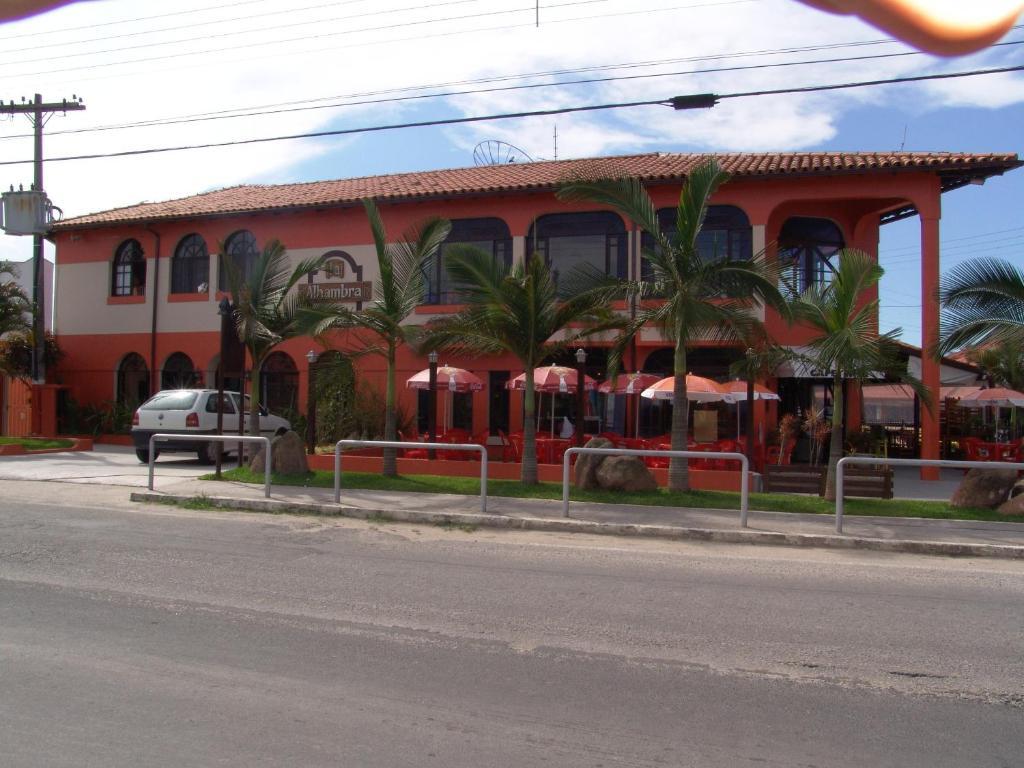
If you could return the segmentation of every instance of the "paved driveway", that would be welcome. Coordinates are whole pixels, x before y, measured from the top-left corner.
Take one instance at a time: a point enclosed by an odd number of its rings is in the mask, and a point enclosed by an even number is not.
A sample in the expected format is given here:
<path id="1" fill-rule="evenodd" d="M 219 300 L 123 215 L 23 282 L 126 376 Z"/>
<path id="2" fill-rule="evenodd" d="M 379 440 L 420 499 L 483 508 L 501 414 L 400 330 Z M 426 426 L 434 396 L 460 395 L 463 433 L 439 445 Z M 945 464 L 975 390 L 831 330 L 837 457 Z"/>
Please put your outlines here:
<path id="1" fill-rule="evenodd" d="M 73 452 L 4 457 L 0 461 L 0 480 L 54 480 L 62 482 L 72 482 L 145 487 L 148 479 L 148 467 L 139 462 L 132 448 L 128 447 L 100 445 L 91 452 Z M 211 468 L 198 462 L 192 454 L 168 454 L 157 458 L 157 472 L 159 477 L 193 478 L 210 472 Z M 233 463 L 226 463 L 226 467 L 233 467 Z"/>

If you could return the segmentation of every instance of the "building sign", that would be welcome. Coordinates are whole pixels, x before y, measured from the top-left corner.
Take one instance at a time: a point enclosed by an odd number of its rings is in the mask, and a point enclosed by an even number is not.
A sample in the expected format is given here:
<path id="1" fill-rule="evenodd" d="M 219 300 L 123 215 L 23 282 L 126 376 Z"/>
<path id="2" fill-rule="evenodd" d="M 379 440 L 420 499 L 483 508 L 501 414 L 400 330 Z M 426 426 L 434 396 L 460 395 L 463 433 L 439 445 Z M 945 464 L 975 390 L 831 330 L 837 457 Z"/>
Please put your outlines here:
<path id="1" fill-rule="evenodd" d="M 361 304 L 372 299 L 372 282 L 361 280 L 362 270 L 350 255 L 341 251 L 332 251 L 324 255 L 319 269 L 310 275 L 307 283 L 298 285 L 299 295 L 303 298 L 318 300 Z"/>

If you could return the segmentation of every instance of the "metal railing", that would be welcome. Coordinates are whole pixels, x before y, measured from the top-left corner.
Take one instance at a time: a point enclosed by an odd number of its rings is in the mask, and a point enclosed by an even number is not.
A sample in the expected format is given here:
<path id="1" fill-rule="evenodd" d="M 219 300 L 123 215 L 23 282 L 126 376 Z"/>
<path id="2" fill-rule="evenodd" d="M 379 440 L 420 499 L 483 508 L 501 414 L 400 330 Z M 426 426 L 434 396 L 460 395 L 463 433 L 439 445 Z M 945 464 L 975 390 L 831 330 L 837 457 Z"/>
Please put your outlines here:
<path id="1" fill-rule="evenodd" d="M 844 499 L 844 469 L 846 465 L 857 464 L 917 467 L 962 468 L 1009 469 L 1024 471 L 1024 464 L 1015 462 L 979 461 L 927 459 L 906 459 L 864 456 L 850 456 L 841 458 L 838 462 L 836 474 L 835 529 L 837 533 L 843 533 Z"/>
<path id="2" fill-rule="evenodd" d="M 272 443 L 270 437 L 260 436 L 218 435 L 206 435 L 182 433 L 158 433 L 152 435 L 149 440 L 149 477 L 148 486 L 149 490 L 154 490 L 154 477 L 156 453 L 155 444 L 158 440 L 167 441 L 198 442 L 229 442 L 233 443 L 260 442 L 266 445 L 266 453 L 264 491 L 265 497 L 269 498 L 270 494 L 272 470 Z"/>
<path id="3" fill-rule="evenodd" d="M 572 447 L 567 449 L 563 458 L 563 517 L 569 517 L 569 497 L 570 457 L 579 454 L 599 454 L 647 457 L 656 457 L 736 460 L 740 462 L 741 481 L 740 522 L 741 527 L 747 527 L 749 504 L 749 461 L 743 453 L 729 452 L 654 450 L 636 449 Z"/>
<path id="4" fill-rule="evenodd" d="M 421 449 L 451 451 L 475 451 L 481 454 L 480 488 L 481 504 L 481 513 L 487 513 L 487 472 L 488 468 L 487 447 L 476 444 L 461 444 L 429 442 L 380 441 L 374 440 L 353 440 L 343 439 L 336 443 L 334 451 L 334 503 L 340 503 L 341 481 L 341 448 L 346 447 L 361 447 L 411 449 L 417 450 Z"/>

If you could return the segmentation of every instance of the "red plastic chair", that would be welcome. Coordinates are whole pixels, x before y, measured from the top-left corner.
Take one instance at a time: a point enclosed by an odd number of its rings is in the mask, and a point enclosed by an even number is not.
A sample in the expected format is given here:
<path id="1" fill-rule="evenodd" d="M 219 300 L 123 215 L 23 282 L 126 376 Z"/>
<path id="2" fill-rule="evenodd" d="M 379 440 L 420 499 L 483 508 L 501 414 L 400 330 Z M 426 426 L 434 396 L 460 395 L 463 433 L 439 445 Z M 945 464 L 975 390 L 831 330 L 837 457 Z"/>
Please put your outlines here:
<path id="1" fill-rule="evenodd" d="M 737 442 L 731 439 L 718 440 L 714 445 L 714 450 L 721 452 L 742 452 L 742 450 Z M 717 459 L 713 461 L 715 469 L 724 470 L 739 469 L 741 464 L 737 460 Z"/>
<path id="2" fill-rule="evenodd" d="M 453 444 L 465 444 L 471 442 L 469 432 L 463 429 L 450 429 L 440 441 Z M 469 452 L 464 450 L 450 451 L 442 449 L 438 451 L 438 457 L 443 460 L 452 461 L 464 461 L 471 460 L 474 455 Z"/>
<path id="3" fill-rule="evenodd" d="M 787 441 L 784 451 L 778 446 L 774 445 L 767 447 L 766 458 L 766 464 L 774 464 L 789 465 L 791 462 L 791 458 L 795 443 L 794 441 Z"/>
<path id="4" fill-rule="evenodd" d="M 512 451 L 513 462 L 522 462 L 523 450 L 523 435 L 520 433 L 510 433 L 508 437 Z"/>
<path id="5" fill-rule="evenodd" d="M 421 448 L 415 448 L 411 449 L 402 449 L 401 454 L 402 458 L 424 459 L 428 459 L 428 450 Z M 402 431 L 400 433 L 401 439 L 405 442 L 422 442 L 416 432 Z"/>
<path id="6" fill-rule="evenodd" d="M 511 460 L 518 461 L 512 444 L 508 435 L 503 430 L 499 429 L 498 434 L 502 451 L 501 458 L 501 462 L 507 462 Z"/>
<path id="7" fill-rule="evenodd" d="M 488 449 L 488 444 L 490 436 L 489 430 L 483 430 L 473 435 L 469 442 L 471 442 L 481 446 L 486 450 Z M 469 453 L 467 456 L 469 460 L 479 460 L 479 456 L 474 453 Z"/>
<path id="8" fill-rule="evenodd" d="M 991 461 L 992 457 L 990 449 L 986 443 L 975 437 L 964 437 L 960 441 L 966 460 L 971 461 Z"/>

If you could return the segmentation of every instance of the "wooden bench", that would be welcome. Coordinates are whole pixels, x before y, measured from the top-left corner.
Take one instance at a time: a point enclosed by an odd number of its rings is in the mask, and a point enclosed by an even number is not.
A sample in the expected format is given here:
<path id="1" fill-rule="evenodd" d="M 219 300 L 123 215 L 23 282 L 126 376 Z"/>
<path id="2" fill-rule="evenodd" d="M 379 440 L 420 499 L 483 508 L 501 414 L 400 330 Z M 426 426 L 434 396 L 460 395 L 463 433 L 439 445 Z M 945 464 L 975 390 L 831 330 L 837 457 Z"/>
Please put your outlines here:
<path id="1" fill-rule="evenodd" d="M 843 476 L 844 486 L 844 497 L 863 497 L 887 499 L 893 499 L 893 471 L 891 467 L 880 465 L 873 467 L 869 465 L 857 465 L 844 466 Z"/>
<path id="2" fill-rule="evenodd" d="M 825 467 L 795 464 L 791 465 L 766 464 L 762 477 L 764 492 L 800 493 L 821 495 L 823 491 L 825 478 Z"/>
<path id="3" fill-rule="evenodd" d="M 766 464 L 762 476 L 764 492 L 773 492 L 813 494 L 824 496 L 827 473 L 827 466 L 795 465 L 778 465 Z M 893 498 L 893 472 L 891 468 L 881 465 L 874 467 L 867 465 L 852 465 L 844 468 L 844 497 L 863 497 L 889 499 Z"/>

